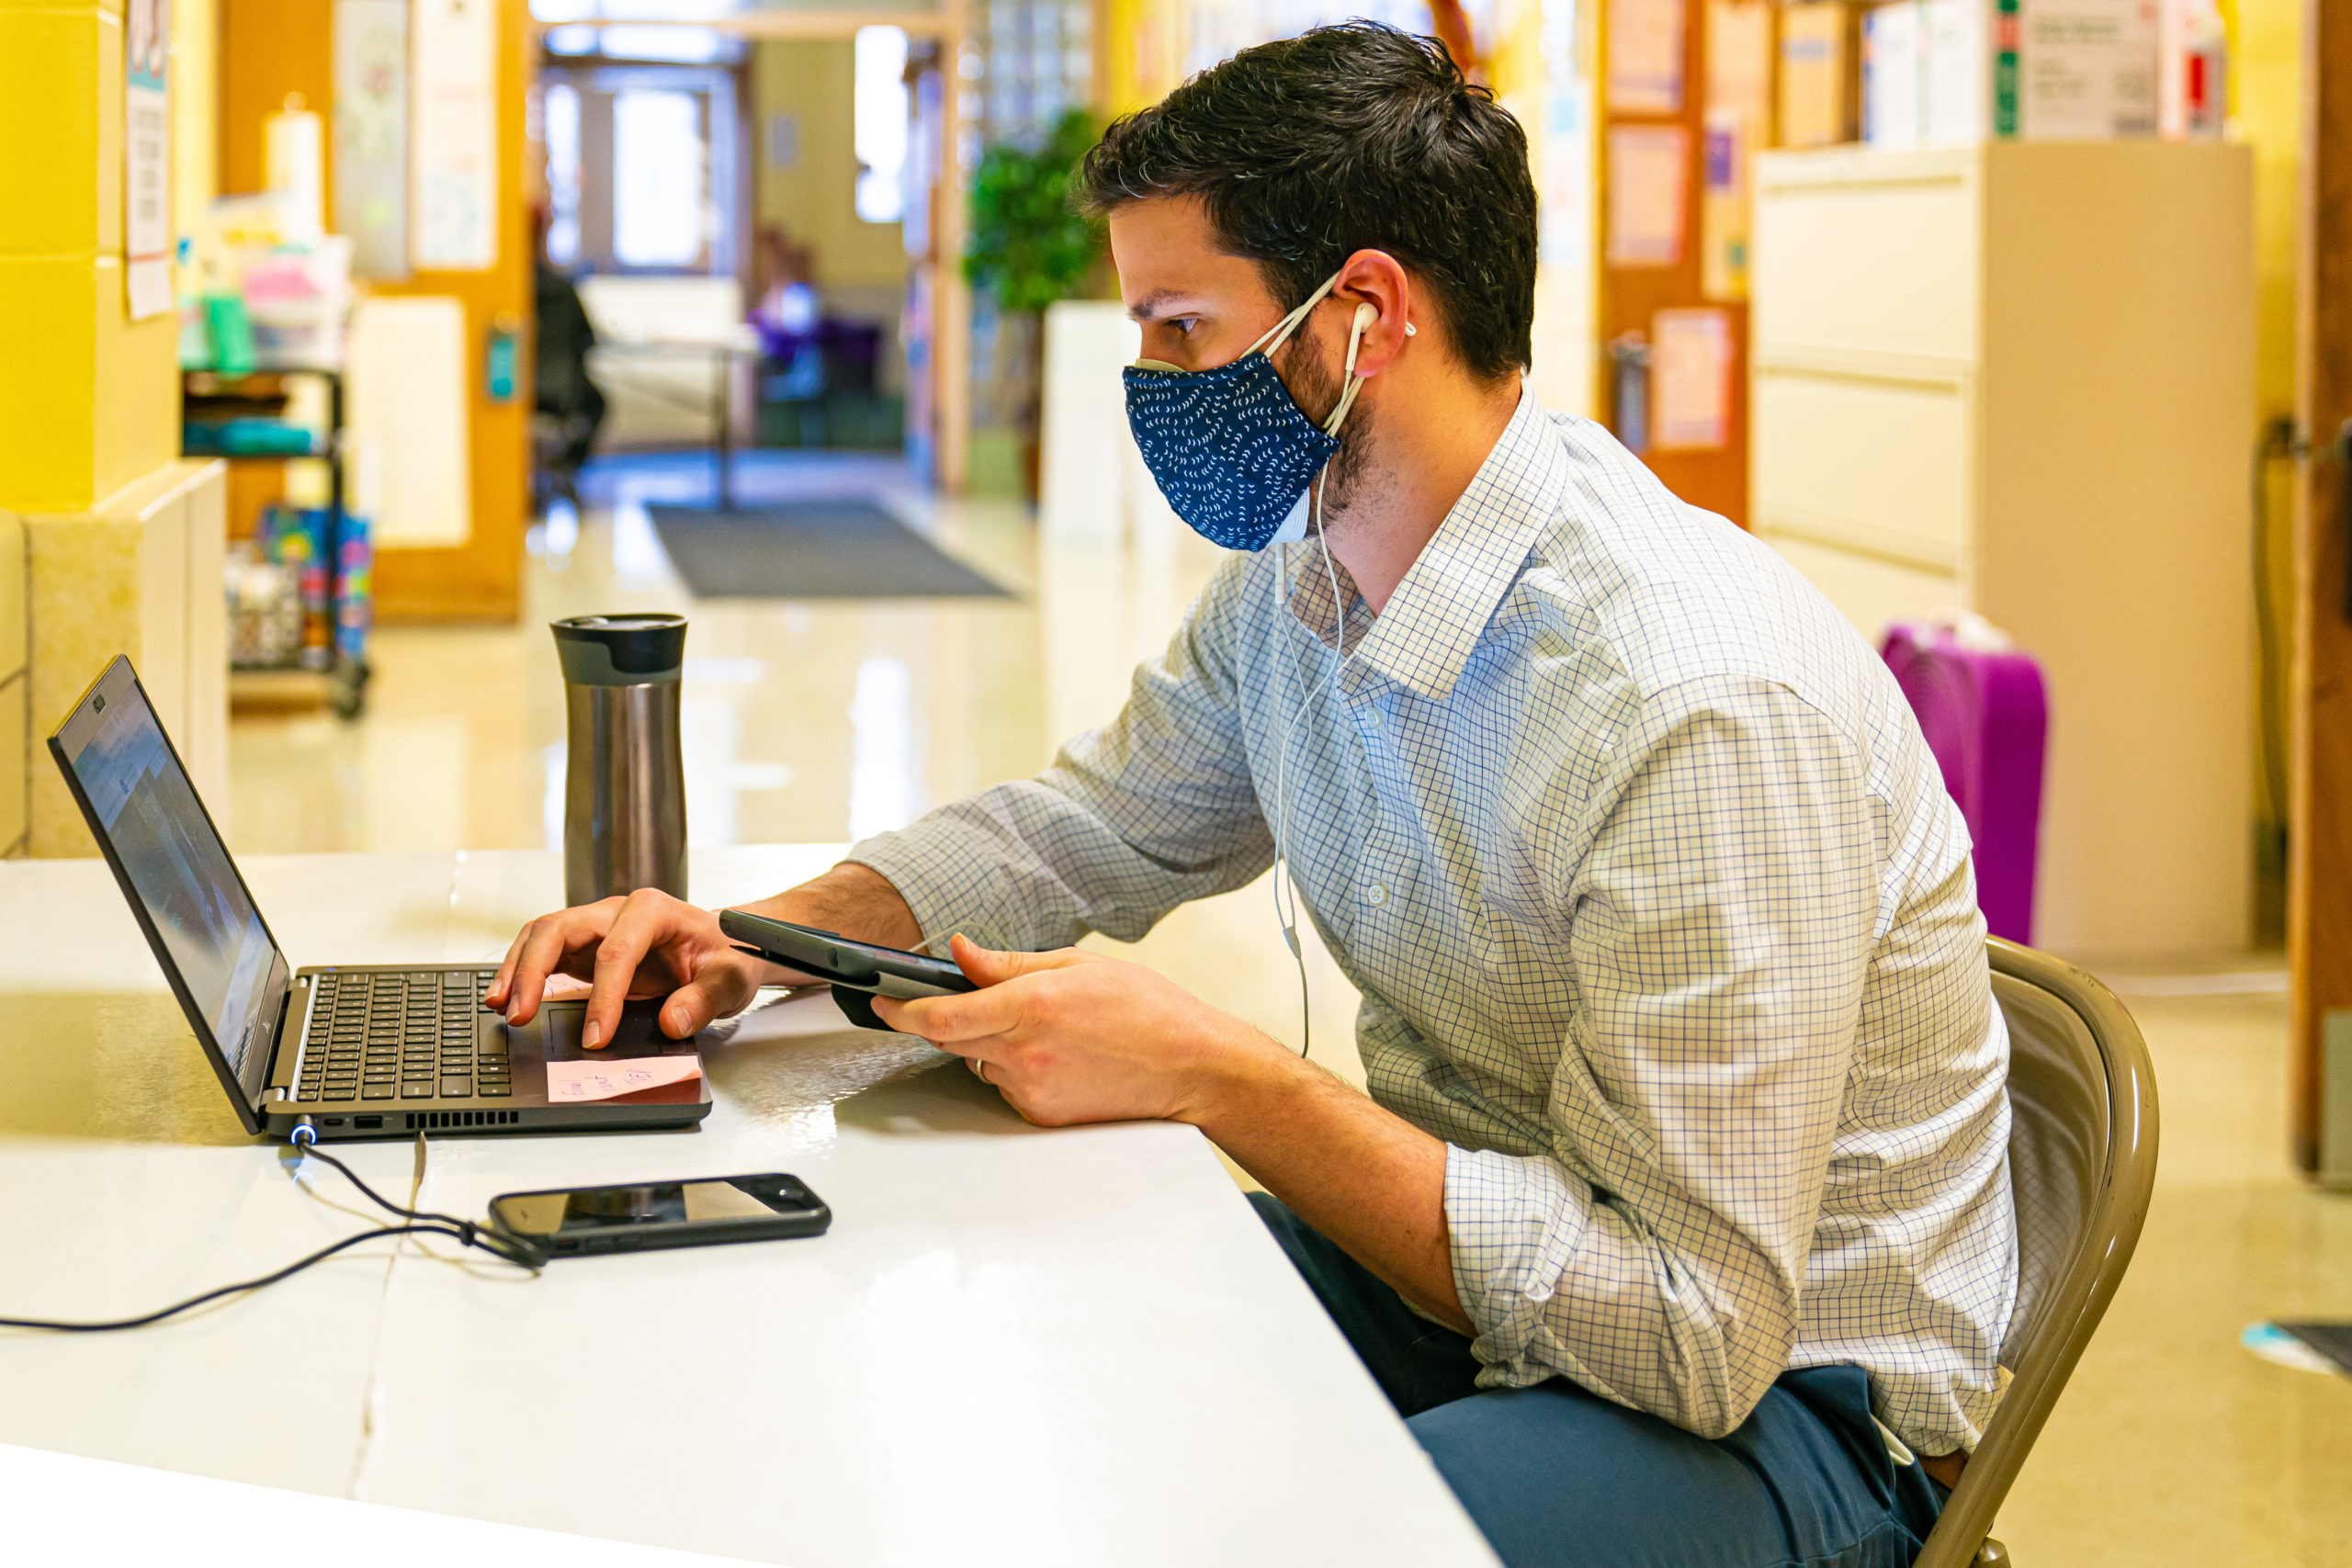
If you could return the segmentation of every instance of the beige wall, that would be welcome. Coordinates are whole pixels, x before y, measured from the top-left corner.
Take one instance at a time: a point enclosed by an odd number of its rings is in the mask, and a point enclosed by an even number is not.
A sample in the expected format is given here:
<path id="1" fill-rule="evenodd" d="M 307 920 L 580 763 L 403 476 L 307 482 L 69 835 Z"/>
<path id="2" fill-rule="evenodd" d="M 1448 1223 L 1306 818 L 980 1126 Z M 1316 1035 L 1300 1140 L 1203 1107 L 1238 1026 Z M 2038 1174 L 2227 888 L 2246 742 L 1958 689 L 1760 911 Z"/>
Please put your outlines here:
<path id="1" fill-rule="evenodd" d="M 764 41 L 754 45 L 750 73 L 755 227 L 774 225 L 814 248 L 819 284 L 825 288 L 861 289 L 902 287 L 907 268 L 899 224 L 865 223 L 854 211 L 854 194 L 857 169 L 853 139 L 854 52 L 850 39 Z M 793 167 L 779 170 L 767 164 L 767 118 L 779 113 L 793 115 L 797 122 L 798 158 Z"/>

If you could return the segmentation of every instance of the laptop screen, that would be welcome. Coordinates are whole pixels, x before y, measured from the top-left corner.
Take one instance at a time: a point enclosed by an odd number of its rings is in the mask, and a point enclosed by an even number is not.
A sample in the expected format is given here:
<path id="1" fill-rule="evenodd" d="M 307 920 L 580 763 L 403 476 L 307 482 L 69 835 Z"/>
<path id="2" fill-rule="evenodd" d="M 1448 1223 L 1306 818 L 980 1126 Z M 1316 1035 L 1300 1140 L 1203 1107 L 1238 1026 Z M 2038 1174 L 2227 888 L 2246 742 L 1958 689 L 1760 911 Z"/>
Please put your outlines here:
<path id="1" fill-rule="evenodd" d="M 249 1055 L 268 1050 L 270 1020 L 260 1016 L 277 957 L 275 945 L 136 680 L 113 678 L 110 671 L 60 735 L 75 742 L 68 759 L 96 829 L 106 837 L 125 887 L 141 907 L 161 950 L 157 954 L 176 975 L 238 1082 L 248 1083 Z"/>

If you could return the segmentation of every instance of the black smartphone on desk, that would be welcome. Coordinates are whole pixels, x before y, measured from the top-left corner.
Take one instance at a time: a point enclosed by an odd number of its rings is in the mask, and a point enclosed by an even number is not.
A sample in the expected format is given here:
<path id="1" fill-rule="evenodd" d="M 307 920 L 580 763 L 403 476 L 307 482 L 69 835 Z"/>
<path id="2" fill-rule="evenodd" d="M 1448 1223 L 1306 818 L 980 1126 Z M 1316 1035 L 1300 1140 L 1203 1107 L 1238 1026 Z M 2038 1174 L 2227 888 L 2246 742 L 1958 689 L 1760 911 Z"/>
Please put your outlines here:
<path id="1" fill-rule="evenodd" d="M 490 1219 L 496 1228 L 537 1245 L 555 1257 L 701 1246 L 822 1235 L 832 1218 L 827 1205 L 796 1178 L 779 1172 L 739 1176 L 502 1194 L 490 1204 Z"/>

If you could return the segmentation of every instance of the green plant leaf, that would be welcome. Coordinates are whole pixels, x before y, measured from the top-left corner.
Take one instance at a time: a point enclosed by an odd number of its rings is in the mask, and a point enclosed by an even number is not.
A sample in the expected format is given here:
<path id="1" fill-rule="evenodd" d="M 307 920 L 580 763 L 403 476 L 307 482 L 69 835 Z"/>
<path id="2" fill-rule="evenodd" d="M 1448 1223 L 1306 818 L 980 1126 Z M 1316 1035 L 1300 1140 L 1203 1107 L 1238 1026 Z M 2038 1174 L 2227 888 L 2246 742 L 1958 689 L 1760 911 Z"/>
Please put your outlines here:
<path id="1" fill-rule="evenodd" d="M 1040 313 L 1052 302 L 1081 294 L 1105 247 L 1102 225 L 1081 217 L 1070 204 L 1071 186 L 1079 163 L 1100 137 L 1098 129 L 1086 110 L 1067 110 L 1036 151 L 1001 142 L 984 149 L 970 195 L 970 218 L 963 265 L 971 286 L 992 293 L 1002 310 Z"/>

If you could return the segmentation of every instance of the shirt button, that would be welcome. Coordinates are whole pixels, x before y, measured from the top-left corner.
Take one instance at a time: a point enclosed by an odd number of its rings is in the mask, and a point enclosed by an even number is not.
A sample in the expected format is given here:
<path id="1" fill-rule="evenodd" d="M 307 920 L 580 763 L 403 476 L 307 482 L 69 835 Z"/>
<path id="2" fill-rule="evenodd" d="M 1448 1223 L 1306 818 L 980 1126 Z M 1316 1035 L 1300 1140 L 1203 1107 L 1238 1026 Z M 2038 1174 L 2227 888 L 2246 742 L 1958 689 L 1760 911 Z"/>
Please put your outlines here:
<path id="1" fill-rule="evenodd" d="M 1374 883 L 1367 888 L 1365 896 L 1367 902 L 1375 907 L 1385 905 L 1388 896 L 1388 891 L 1384 885 Z"/>
<path id="2" fill-rule="evenodd" d="M 1384 719 L 1383 712 L 1376 706 L 1367 706 L 1364 712 L 1364 720 L 1367 728 L 1377 729 L 1382 726 Z"/>

